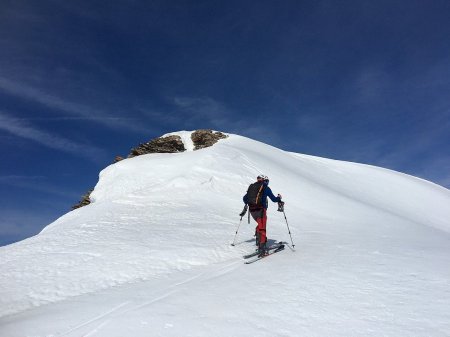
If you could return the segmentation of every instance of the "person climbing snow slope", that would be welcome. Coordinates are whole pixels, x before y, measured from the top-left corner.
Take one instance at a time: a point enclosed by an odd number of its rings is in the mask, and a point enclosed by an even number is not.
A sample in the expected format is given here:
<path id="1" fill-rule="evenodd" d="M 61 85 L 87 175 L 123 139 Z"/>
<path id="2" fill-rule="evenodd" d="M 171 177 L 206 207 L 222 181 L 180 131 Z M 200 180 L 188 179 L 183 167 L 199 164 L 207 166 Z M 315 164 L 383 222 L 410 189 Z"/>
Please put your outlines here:
<path id="1" fill-rule="evenodd" d="M 256 230 L 255 228 L 256 243 L 258 250 L 259 256 L 263 256 L 267 254 L 267 240 L 266 229 L 267 219 L 268 197 L 274 202 L 281 202 L 281 195 L 279 194 L 275 197 L 268 185 L 269 181 L 268 177 L 264 175 L 259 175 L 256 182 L 250 185 L 246 193 L 243 198 L 244 203 L 248 206 L 250 214 L 257 223 Z"/>

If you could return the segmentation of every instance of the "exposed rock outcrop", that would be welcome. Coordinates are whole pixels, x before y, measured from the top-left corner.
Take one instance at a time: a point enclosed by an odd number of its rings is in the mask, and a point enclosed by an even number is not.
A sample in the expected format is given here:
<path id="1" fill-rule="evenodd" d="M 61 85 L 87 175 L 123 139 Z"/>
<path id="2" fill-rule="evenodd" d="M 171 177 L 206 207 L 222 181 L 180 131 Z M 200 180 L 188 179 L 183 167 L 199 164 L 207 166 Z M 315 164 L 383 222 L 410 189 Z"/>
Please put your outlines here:
<path id="1" fill-rule="evenodd" d="M 156 138 L 146 143 L 141 144 L 135 148 L 133 148 L 128 156 L 130 158 L 141 155 L 153 153 L 174 153 L 183 152 L 186 150 L 180 136 L 172 135 L 173 136 L 162 137 Z"/>
<path id="2" fill-rule="evenodd" d="M 127 158 L 131 158 L 145 154 L 158 153 L 177 153 L 187 151 L 180 136 L 176 135 L 171 135 L 169 136 L 156 138 L 131 149 L 131 151 Z M 220 132 L 214 132 L 208 129 L 202 129 L 192 132 L 191 136 L 194 146 L 194 150 L 197 150 L 212 146 L 219 140 L 228 137 L 228 136 Z M 92 190 L 89 190 L 82 198 L 78 204 L 72 206 L 72 210 L 85 206 L 91 203 L 90 196 Z M 116 163 L 124 159 L 122 156 L 116 156 L 113 163 Z"/>
<path id="3" fill-rule="evenodd" d="M 194 144 L 194 150 L 196 150 L 212 146 L 213 145 L 220 139 L 227 138 L 228 136 L 220 132 L 213 132 L 212 130 L 206 129 L 200 129 L 202 130 L 198 130 L 194 131 L 191 135 L 191 138 Z"/>
<path id="4" fill-rule="evenodd" d="M 91 194 L 93 190 L 89 190 L 85 195 L 84 194 L 78 204 L 72 206 L 72 210 L 74 210 L 81 207 L 85 206 L 91 203 L 90 198 L 90 194 Z"/>
<path id="5" fill-rule="evenodd" d="M 116 156 L 113 163 L 116 163 L 123 160 L 125 159 L 121 156 Z"/>

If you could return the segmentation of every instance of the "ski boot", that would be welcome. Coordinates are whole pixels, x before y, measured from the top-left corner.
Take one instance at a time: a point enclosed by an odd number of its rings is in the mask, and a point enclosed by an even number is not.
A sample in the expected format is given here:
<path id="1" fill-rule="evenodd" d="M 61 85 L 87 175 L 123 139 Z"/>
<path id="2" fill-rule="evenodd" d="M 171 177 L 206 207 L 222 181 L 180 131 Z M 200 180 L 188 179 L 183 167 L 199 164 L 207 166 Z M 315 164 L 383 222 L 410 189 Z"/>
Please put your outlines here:
<path id="1" fill-rule="evenodd" d="M 268 255 L 269 253 L 268 249 L 267 248 L 265 242 L 264 244 L 260 244 L 258 250 L 258 257 L 263 257 Z"/>

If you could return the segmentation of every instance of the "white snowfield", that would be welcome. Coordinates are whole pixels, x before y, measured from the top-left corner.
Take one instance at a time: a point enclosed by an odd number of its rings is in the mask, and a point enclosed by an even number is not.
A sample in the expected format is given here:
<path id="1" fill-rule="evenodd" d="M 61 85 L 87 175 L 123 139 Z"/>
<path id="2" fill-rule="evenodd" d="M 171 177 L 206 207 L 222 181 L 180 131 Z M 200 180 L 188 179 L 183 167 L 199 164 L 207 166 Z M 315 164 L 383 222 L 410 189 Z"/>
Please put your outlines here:
<path id="1" fill-rule="evenodd" d="M 190 151 L 176 154 L 151 154 L 121 161 L 104 169 L 92 195 L 93 204 L 67 214 L 48 226 L 38 236 L 0 248 L 0 337 L 103 336 L 107 337 L 190 336 L 220 337 L 239 336 L 343 336 L 450 336 L 450 191 L 432 183 L 400 173 L 376 167 L 291 153 L 233 134 L 209 148 L 193 151 L 188 132 L 179 132 Z M 240 225 L 235 246 L 231 246 L 238 227 L 246 189 L 260 173 L 268 175 L 273 194 L 282 194 L 287 218 L 295 246 L 294 251 L 284 217 L 270 201 L 268 213 L 268 237 L 270 241 L 286 241 L 286 250 L 247 266 L 241 255 L 254 251 L 254 223 L 248 224 L 245 216 Z"/>

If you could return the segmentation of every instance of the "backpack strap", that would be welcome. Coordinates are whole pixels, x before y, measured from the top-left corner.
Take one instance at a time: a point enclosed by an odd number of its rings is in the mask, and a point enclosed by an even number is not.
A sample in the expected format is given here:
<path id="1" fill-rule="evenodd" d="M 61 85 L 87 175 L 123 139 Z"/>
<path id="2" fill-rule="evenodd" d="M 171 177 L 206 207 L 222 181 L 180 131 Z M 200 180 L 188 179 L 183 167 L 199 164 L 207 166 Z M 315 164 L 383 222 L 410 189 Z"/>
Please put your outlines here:
<path id="1" fill-rule="evenodd" d="M 262 195 L 261 195 L 264 189 L 264 184 L 262 184 L 259 190 L 257 195 L 256 200 L 259 200 L 261 196 L 261 206 L 263 206 L 262 203 L 263 205 Z"/>

